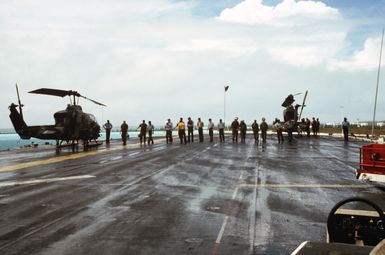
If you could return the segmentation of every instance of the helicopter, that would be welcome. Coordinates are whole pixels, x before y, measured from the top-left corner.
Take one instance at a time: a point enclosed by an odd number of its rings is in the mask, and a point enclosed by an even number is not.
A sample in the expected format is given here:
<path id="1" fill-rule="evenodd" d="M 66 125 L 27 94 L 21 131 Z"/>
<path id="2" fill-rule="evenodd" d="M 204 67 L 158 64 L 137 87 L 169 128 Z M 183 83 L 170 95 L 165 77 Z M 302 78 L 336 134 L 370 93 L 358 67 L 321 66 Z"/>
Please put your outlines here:
<path id="1" fill-rule="evenodd" d="M 29 139 L 32 137 L 45 140 L 56 140 L 57 147 L 61 146 L 63 141 L 69 142 L 71 141 L 74 146 L 79 140 L 83 141 L 84 146 L 98 145 L 102 144 L 96 140 L 100 137 L 100 126 L 97 122 L 95 117 L 91 114 L 83 112 L 82 108 L 78 103 L 80 98 L 86 99 L 98 105 L 105 106 L 105 105 L 81 95 L 77 91 L 56 89 L 42 88 L 28 92 L 30 93 L 56 96 L 61 97 L 70 96 L 70 104 L 68 104 L 65 110 L 59 111 L 54 114 L 55 124 L 53 125 L 48 125 L 28 126 L 24 121 L 22 109 L 24 106 L 21 102 L 17 83 L 16 85 L 16 89 L 18 100 L 18 104 L 12 103 L 9 107 L 11 120 L 16 132 L 18 133 L 21 139 Z M 95 144 L 91 144 L 93 140 Z M 19 112 L 17 109 L 18 106 Z"/>
<path id="2" fill-rule="evenodd" d="M 308 91 L 306 91 L 303 100 L 302 105 L 297 104 L 293 105 L 295 101 L 294 96 L 296 96 L 301 94 L 303 93 L 292 94 L 288 95 L 284 101 L 280 106 L 285 107 L 285 108 L 283 112 L 283 122 L 284 130 L 290 134 L 291 135 L 294 131 L 298 132 L 303 131 L 305 127 L 298 123 L 298 120 L 300 120 L 302 115 L 303 109 L 306 105 L 305 105 L 308 93 Z M 299 108 L 300 112 L 298 113 Z"/>

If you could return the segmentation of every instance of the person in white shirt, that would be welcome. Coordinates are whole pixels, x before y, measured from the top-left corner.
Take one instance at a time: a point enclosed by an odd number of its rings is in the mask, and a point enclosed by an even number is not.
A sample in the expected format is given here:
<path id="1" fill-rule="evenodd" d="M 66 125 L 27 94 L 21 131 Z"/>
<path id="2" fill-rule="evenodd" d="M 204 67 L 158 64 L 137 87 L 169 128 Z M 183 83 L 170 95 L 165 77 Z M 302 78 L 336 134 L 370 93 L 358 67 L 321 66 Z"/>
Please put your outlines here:
<path id="1" fill-rule="evenodd" d="M 221 121 L 223 120 L 221 118 L 218 124 L 218 127 L 220 142 L 225 142 L 224 131 L 225 124 Z"/>
<path id="2" fill-rule="evenodd" d="M 173 142 L 172 132 L 173 128 L 173 125 L 170 119 L 169 118 L 165 125 L 166 136 L 166 140 L 167 144 Z"/>
<path id="3" fill-rule="evenodd" d="M 213 135 L 214 123 L 213 123 L 211 118 L 209 119 L 208 128 L 209 132 L 210 142 L 213 142 Z"/>
<path id="4" fill-rule="evenodd" d="M 110 135 L 112 127 L 113 127 L 109 120 L 107 120 L 107 124 L 106 122 L 103 126 L 106 131 L 106 144 L 109 144 L 110 142 Z"/>
<path id="5" fill-rule="evenodd" d="M 347 141 L 348 141 L 348 136 L 350 123 L 348 121 L 346 117 L 345 117 L 341 125 L 343 132 L 344 136 L 344 140 Z"/>
<path id="6" fill-rule="evenodd" d="M 201 120 L 201 118 L 198 118 L 197 125 L 199 136 L 199 142 L 203 142 L 204 137 L 203 134 L 203 128 L 204 124 Z"/>
<path id="7" fill-rule="evenodd" d="M 147 126 L 148 138 L 148 144 L 154 144 L 153 137 L 152 138 L 154 131 L 154 127 L 151 122 L 152 121 L 149 121 Z"/>
<path id="8" fill-rule="evenodd" d="M 188 117 L 187 126 L 188 133 L 187 138 L 187 140 L 190 144 L 190 140 L 192 142 L 194 142 L 194 123 L 192 119 L 190 118 L 192 117 Z"/>

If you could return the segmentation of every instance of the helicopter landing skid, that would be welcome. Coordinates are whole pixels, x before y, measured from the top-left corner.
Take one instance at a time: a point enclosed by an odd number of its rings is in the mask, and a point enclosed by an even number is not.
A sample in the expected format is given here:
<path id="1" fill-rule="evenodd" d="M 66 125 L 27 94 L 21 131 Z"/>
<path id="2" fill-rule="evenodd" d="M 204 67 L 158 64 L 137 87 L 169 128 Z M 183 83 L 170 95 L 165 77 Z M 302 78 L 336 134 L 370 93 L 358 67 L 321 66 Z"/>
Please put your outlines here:
<path id="1" fill-rule="evenodd" d="M 84 148 L 87 148 L 99 146 L 103 144 L 103 142 L 97 141 L 93 142 L 88 142 L 83 144 Z"/>
<path id="2" fill-rule="evenodd" d="M 98 146 L 103 144 L 103 142 L 94 140 L 96 141 L 83 141 L 83 147 L 85 148 L 89 148 Z M 65 143 L 67 144 L 58 143 L 56 146 L 57 149 L 65 148 L 70 147 L 75 148 L 73 147 L 77 147 L 81 144 L 79 142 L 75 142 L 73 143 Z"/>

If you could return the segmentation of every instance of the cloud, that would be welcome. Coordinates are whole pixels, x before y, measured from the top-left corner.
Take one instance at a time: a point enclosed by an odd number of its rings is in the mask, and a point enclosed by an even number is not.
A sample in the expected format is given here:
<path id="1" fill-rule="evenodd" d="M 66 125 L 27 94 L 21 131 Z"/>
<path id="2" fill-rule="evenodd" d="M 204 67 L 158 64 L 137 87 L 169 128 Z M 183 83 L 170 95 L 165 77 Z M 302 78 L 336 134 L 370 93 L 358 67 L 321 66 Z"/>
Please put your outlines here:
<path id="1" fill-rule="evenodd" d="M 372 70 L 378 68 L 379 63 L 379 59 L 381 44 L 381 38 L 377 37 L 378 38 L 369 38 L 365 41 L 363 49 L 353 53 L 353 56 L 345 60 L 333 59 L 329 62 L 328 68 L 335 71 L 338 70 L 356 71 L 365 70 Z M 384 60 L 380 66 L 385 66 Z"/>
<path id="2" fill-rule="evenodd" d="M 42 87 L 72 89 L 109 106 L 101 111 L 116 124 L 125 118 L 132 125 L 144 118 L 160 123 L 167 117 L 175 118 L 187 115 L 216 118 L 222 117 L 223 97 L 223 85 L 231 84 L 228 96 L 228 116 L 240 115 L 244 118 L 276 117 L 281 114 L 281 101 L 287 94 L 310 89 L 310 95 L 323 94 L 324 84 L 328 84 L 328 90 L 338 95 L 345 91 L 343 85 L 333 83 L 333 78 L 341 79 L 340 69 L 347 69 L 340 62 L 347 44 L 346 37 L 350 26 L 337 10 L 320 2 L 308 1 L 284 1 L 276 6 L 268 6 L 259 1 L 245 1 L 233 8 L 226 9 L 215 17 L 193 16 L 194 1 L 142 0 L 122 1 L 85 0 L 81 1 L 28 0 L 14 1 L 6 0 L 0 2 L 0 49 L 3 55 L 0 61 L 0 82 L 5 88 L 0 95 L 0 119 L 8 119 L 7 106 L 15 100 L 14 83 L 19 83 L 25 107 L 26 117 L 29 124 L 52 123 L 52 113 L 63 108 L 68 98 L 59 101 L 55 98 L 30 95 L 25 92 Z M 236 10 L 238 16 L 262 18 L 264 22 L 241 22 L 223 19 L 222 13 Z M 326 70 L 332 59 L 341 66 L 335 73 Z M 82 100 L 83 110 L 90 112 L 97 107 Z M 358 81 L 359 75 L 355 73 L 348 77 L 353 81 L 345 83 L 351 85 Z M 324 106 L 323 101 L 317 109 L 325 110 L 324 117 L 331 114 Z M 337 107 L 343 103 L 333 98 Z M 241 7 L 247 3 L 251 8 Z M 0 124 L 8 127 L 10 122 Z"/>
<path id="3" fill-rule="evenodd" d="M 231 8 L 227 8 L 220 13 L 218 19 L 223 21 L 251 25 L 291 26 L 302 24 L 306 24 L 306 22 L 314 22 L 314 20 L 333 20 L 338 19 L 340 15 L 338 10 L 330 7 L 321 2 L 311 1 L 305 1 L 285 0 L 275 6 L 270 6 L 264 5 L 262 0 L 246 0 Z"/>

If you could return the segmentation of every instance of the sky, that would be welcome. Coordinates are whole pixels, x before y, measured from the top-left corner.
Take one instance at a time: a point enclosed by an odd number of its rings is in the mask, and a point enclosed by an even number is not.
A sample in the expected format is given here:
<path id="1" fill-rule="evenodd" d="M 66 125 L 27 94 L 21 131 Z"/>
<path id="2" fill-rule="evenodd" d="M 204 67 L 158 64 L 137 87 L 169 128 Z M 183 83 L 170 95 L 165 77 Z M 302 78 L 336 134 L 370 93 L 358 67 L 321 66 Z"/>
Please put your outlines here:
<path id="1" fill-rule="evenodd" d="M 84 111 L 93 114 L 102 125 L 108 118 L 114 126 L 119 126 L 125 119 L 131 127 L 137 125 L 143 120 L 150 120 L 156 125 L 163 125 L 168 117 L 176 123 L 180 117 L 206 120 L 211 117 L 215 122 L 224 117 L 224 105 L 226 105 L 226 123 L 237 117 L 249 123 L 265 116 L 270 123 L 275 117 L 282 118 L 282 103 L 288 94 L 303 93 L 295 97 L 297 103 L 301 104 L 306 90 L 308 95 L 303 117 L 318 117 L 322 123 L 339 122 L 345 116 L 352 122 L 372 120 L 379 61 L 382 30 L 385 26 L 385 0 L 334 0 L 312 1 L 278 0 L 182 0 L 113 0 L 109 1 L 95 0 L 1 0 L 0 5 L 0 128 L 11 128 L 8 106 L 13 102 L 17 103 L 15 84 L 19 86 L 25 120 L 28 125 L 54 124 L 53 113 L 65 108 L 70 99 L 27 93 L 32 90 L 45 87 L 77 91 L 83 95 L 107 105 L 102 107 L 84 100 L 79 101 Z M 376 120 L 385 120 L 385 59 L 383 59 L 379 82 L 379 93 Z M 229 89 L 224 95 L 224 87 L 228 84 Z"/>

